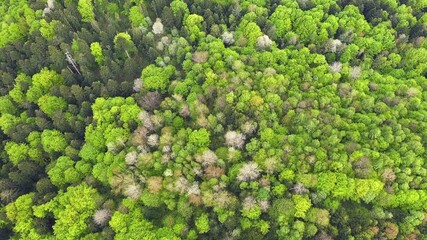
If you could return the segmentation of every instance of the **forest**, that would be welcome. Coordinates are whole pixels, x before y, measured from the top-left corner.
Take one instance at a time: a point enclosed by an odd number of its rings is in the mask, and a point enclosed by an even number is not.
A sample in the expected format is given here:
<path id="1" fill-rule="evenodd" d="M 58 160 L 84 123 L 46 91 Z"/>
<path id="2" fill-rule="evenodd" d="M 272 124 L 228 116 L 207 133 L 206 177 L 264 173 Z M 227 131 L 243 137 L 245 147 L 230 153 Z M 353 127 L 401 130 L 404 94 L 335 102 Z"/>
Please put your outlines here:
<path id="1" fill-rule="evenodd" d="M 60 240 L 175 240 L 182 239 L 241 240 L 276 239 L 355 240 L 376 239 L 421 240 L 427 238 L 427 0 L 1 0 L 0 9 L 0 239 Z"/>

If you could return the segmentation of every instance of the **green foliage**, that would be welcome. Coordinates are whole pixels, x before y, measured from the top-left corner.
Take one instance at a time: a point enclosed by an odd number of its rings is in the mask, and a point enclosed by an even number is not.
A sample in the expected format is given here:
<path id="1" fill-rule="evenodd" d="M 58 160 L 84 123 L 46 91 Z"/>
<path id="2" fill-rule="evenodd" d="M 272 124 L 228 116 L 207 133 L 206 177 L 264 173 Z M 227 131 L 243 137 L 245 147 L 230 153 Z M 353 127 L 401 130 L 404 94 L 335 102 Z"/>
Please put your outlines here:
<path id="1" fill-rule="evenodd" d="M 248 46 L 253 47 L 256 45 L 258 37 L 262 36 L 263 35 L 261 30 L 259 26 L 254 22 L 244 21 L 242 21 L 239 26 L 238 29 L 239 30 L 236 34 L 236 38 L 238 39 L 238 44 L 239 42 L 239 38 L 242 43 L 240 44 L 243 46 Z"/>
<path id="2" fill-rule="evenodd" d="M 192 40 L 193 42 L 205 36 L 205 33 L 201 31 L 202 27 L 201 23 L 205 20 L 204 19 L 202 16 L 195 14 L 191 14 L 187 16 L 184 21 L 184 28 L 185 26 L 190 35 L 189 37 L 191 42 Z"/>
<path id="3" fill-rule="evenodd" d="M 76 183 L 81 180 L 81 177 L 77 171 L 74 167 L 75 162 L 70 158 L 69 157 L 61 156 L 56 161 L 53 165 L 47 172 L 48 175 L 52 183 L 57 186 L 60 187 L 64 186 L 66 184 Z"/>
<path id="4" fill-rule="evenodd" d="M 427 141 L 427 52 L 426 3 L 421 0 L 342 1 L 322 0 L 274 1 L 184 0 L 162 1 L 41 0 L 35 1 L 5 0 L 0 2 L 0 136 L 1 140 L 0 205 L 0 238 L 9 239 L 380 239 L 422 239 L 426 234 L 427 171 L 425 163 Z"/>
<path id="5" fill-rule="evenodd" d="M 24 92 L 23 89 L 26 84 L 31 83 L 31 78 L 26 75 L 22 73 L 15 78 L 15 82 L 16 82 L 13 89 L 10 92 L 9 90 L 9 95 L 16 103 L 23 104 L 26 97 Z"/>
<path id="6" fill-rule="evenodd" d="M 195 221 L 195 226 L 196 226 L 199 233 L 203 234 L 209 232 L 210 228 L 209 223 L 208 214 L 202 214 L 202 215 L 198 217 Z"/>
<path id="7" fill-rule="evenodd" d="M 159 198 L 160 196 L 157 194 L 149 193 L 148 191 L 144 191 L 142 194 L 141 199 L 145 206 L 152 207 L 159 207 L 161 204 L 162 203 Z"/>
<path id="8" fill-rule="evenodd" d="M 45 39 L 47 40 L 51 40 L 54 38 L 55 34 L 55 25 L 58 25 L 59 23 L 59 22 L 55 20 L 48 23 L 46 20 L 42 19 L 40 22 L 40 32 Z"/>
<path id="9" fill-rule="evenodd" d="M 94 213 L 97 207 L 97 204 L 101 197 L 96 190 L 84 183 L 77 186 L 68 187 L 66 192 L 59 192 L 57 196 L 47 203 L 33 208 L 35 216 L 40 218 L 46 216 L 49 212 L 53 214 L 56 220 L 53 226 L 54 233 L 57 238 L 68 239 L 75 239 L 84 236 L 88 231 L 86 222 Z"/>
<path id="10" fill-rule="evenodd" d="M 48 153 L 63 152 L 67 146 L 68 145 L 66 140 L 63 134 L 60 132 L 56 130 L 44 130 L 41 135 L 41 146 L 42 144 L 44 150 Z"/>
<path id="11" fill-rule="evenodd" d="M 26 160 L 28 156 L 29 148 L 26 144 L 18 144 L 14 142 L 7 142 L 5 146 L 5 150 L 7 153 L 11 162 L 15 165 L 16 165 L 21 161 L 22 161 Z"/>
<path id="12" fill-rule="evenodd" d="M 242 216 L 246 217 L 250 219 L 254 219 L 254 220 L 259 218 L 261 214 L 261 209 L 258 207 L 255 207 L 247 209 L 242 209 Z"/>
<path id="13" fill-rule="evenodd" d="M 92 0 L 79 0 L 78 3 L 78 10 L 82 18 L 82 21 L 85 22 L 89 23 L 94 21 L 95 19 L 94 8 L 92 2 Z"/>
<path id="14" fill-rule="evenodd" d="M 126 54 L 127 58 L 130 58 L 131 54 L 132 54 L 137 51 L 137 49 L 133 41 L 132 42 L 132 37 L 127 33 L 121 32 L 117 34 L 116 34 L 114 38 L 114 44 L 115 48 L 119 51 L 123 51 Z"/>
<path id="15" fill-rule="evenodd" d="M 1 117 L 0 115 L 0 126 L 3 132 L 6 133 L 13 127 L 20 122 L 21 122 L 21 120 L 20 118 L 10 114 L 6 113 L 4 115 L 3 113 Z"/>
<path id="16" fill-rule="evenodd" d="M 201 129 L 192 131 L 189 136 L 189 140 L 188 143 L 192 145 L 196 146 L 200 148 L 204 148 L 209 146 L 210 144 L 210 134 L 206 129 L 202 128 Z"/>
<path id="17" fill-rule="evenodd" d="M 104 57 L 102 48 L 99 42 L 92 42 L 90 46 L 91 52 L 94 57 L 96 62 L 100 65 L 103 65 L 105 62 L 105 57 Z"/>
<path id="18" fill-rule="evenodd" d="M 40 24 L 39 20 L 41 17 L 41 12 L 37 12 L 29 6 L 28 2 L 24 0 L 20 0 L 14 1 L 6 0 L 0 4 L 0 20 L 2 23 L 0 29 L 0 48 L 4 48 L 8 44 L 13 43 L 20 40 L 24 40 L 28 35 L 38 28 Z"/>
<path id="19" fill-rule="evenodd" d="M 129 202 L 128 200 L 124 200 L 123 203 L 128 209 L 128 213 L 123 213 L 116 211 L 113 215 L 109 223 L 109 224 L 116 234 L 114 238 L 122 240 L 129 239 L 155 239 L 155 234 L 151 231 L 153 227 L 152 223 L 146 220 L 142 214 L 134 204 Z"/>
<path id="20" fill-rule="evenodd" d="M 56 111 L 61 111 L 66 109 L 67 107 L 67 103 L 64 98 L 54 96 L 44 95 L 38 99 L 38 104 L 41 110 L 46 114 L 51 117 Z"/>
<path id="21" fill-rule="evenodd" d="M 169 82 L 170 78 L 174 75 L 175 71 L 175 67 L 171 66 L 168 66 L 164 68 L 158 67 L 154 65 L 150 65 L 148 66 L 142 70 L 142 75 L 143 85 L 145 89 L 150 90 L 160 90 L 161 92 L 165 92 L 169 86 Z"/>
<path id="22" fill-rule="evenodd" d="M 114 43 L 117 44 L 118 44 L 120 40 L 122 40 L 126 42 L 128 42 L 132 41 L 132 37 L 127 33 L 119 32 L 121 33 L 116 34 L 114 38 Z"/>
<path id="23" fill-rule="evenodd" d="M 312 205 L 310 199 L 306 196 L 297 195 L 293 195 L 292 198 L 293 201 L 295 205 L 295 215 L 293 216 L 300 218 L 304 218 L 306 217 L 306 213 Z"/>
<path id="24" fill-rule="evenodd" d="M 147 27 L 147 23 L 142 12 L 141 13 L 141 8 L 138 6 L 134 6 L 130 8 L 129 13 L 129 19 L 131 22 L 132 27 L 140 27 L 142 26 Z"/>
<path id="25" fill-rule="evenodd" d="M 33 207 L 33 203 L 32 199 L 34 195 L 33 193 L 20 196 L 15 202 L 11 203 L 6 206 L 6 214 L 8 219 L 12 221 L 15 225 L 14 227 L 14 231 L 20 234 L 20 237 L 28 239 L 39 239 L 43 238 L 36 230 L 34 227 L 33 220 L 34 219 L 32 207 Z"/>
<path id="26" fill-rule="evenodd" d="M 177 17 L 181 15 L 185 18 L 186 16 L 190 14 L 190 12 L 187 5 L 184 1 L 180 0 L 173 0 L 170 5 L 172 12 L 175 17 Z"/>
<path id="27" fill-rule="evenodd" d="M 273 23 L 276 29 L 275 34 L 276 34 L 276 38 L 284 38 L 286 33 L 291 30 L 291 23 L 292 23 L 291 19 L 292 9 L 289 8 L 285 6 L 281 5 L 276 8 L 274 12 L 270 17 L 271 22 Z"/>
<path id="28" fill-rule="evenodd" d="M 40 97 L 41 97 L 49 92 L 49 91 L 52 87 L 60 85 L 64 83 L 64 82 L 63 78 L 54 71 L 44 68 L 38 73 L 33 75 L 31 85 L 28 90 L 26 94 L 28 100 L 32 102 L 37 103 Z"/>

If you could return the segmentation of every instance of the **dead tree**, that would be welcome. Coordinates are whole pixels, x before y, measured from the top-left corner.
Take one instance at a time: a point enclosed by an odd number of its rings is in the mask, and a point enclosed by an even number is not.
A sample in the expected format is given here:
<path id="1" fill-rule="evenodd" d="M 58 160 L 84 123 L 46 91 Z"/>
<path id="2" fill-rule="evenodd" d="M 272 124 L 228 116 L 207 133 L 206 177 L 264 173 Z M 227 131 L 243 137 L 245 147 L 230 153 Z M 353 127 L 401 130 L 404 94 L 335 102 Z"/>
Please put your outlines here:
<path id="1" fill-rule="evenodd" d="M 66 56 L 66 61 L 72 66 L 75 71 L 75 72 L 68 66 L 66 67 L 71 71 L 69 72 L 75 73 L 76 72 L 80 75 L 82 74 L 80 73 L 78 64 L 76 63 L 71 54 L 67 49 L 65 54 Z"/>

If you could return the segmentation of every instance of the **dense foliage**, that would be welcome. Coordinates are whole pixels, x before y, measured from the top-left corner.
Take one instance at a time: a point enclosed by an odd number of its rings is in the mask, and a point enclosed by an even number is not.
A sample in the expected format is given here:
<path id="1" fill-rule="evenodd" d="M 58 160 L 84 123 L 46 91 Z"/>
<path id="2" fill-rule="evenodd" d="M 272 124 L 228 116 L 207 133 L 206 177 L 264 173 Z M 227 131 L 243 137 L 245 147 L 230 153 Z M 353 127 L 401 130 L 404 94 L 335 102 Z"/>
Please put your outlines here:
<path id="1" fill-rule="evenodd" d="M 0 6 L 0 239 L 324 239 L 425 239 L 427 232 L 427 2 L 423 0 L 156 0 L 103 1 L 99 0 L 2 0 Z"/>

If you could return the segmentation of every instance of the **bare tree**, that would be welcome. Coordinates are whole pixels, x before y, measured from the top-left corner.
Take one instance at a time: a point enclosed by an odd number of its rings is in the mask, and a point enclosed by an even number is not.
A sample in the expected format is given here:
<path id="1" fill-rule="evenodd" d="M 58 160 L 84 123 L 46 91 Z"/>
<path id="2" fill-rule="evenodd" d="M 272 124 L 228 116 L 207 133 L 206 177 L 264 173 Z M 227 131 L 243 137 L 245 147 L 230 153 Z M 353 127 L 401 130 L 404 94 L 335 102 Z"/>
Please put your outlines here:
<path id="1" fill-rule="evenodd" d="M 342 67 L 342 63 L 338 62 L 335 62 L 330 65 L 329 66 L 330 70 L 334 73 L 337 73 L 341 71 Z"/>
<path id="2" fill-rule="evenodd" d="M 140 187 L 136 184 L 131 184 L 125 189 L 124 194 L 124 195 L 132 199 L 138 199 L 141 193 Z"/>
<path id="3" fill-rule="evenodd" d="M 161 94 L 157 92 L 149 92 L 143 96 L 139 102 L 140 106 L 144 109 L 148 111 L 152 111 L 157 108 L 160 104 L 162 100 Z"/>
<path id="4" fill-rule="evenodd" d="M 231 45 L 235 42 L 234 37 L 234 32 L 224 32 L 222 35 L 222 41 L 227 45 Z"/>
<path id="5" fill-rule="evenodd" d="M 266 49 L 270 47 L 271 46 L 273 42 L 272 41 L 267 35 L 262 35 L 264 36 L 258 37 L 257 42 L 257 47 L 262 49 Z"/>
<path id="6" fill-rule="evenodd" d="M 153 25 L 153 33 L 157 35 L 162 34 L 164 31 L 163 25 L 160 18 L 157 18 L 155 23 Z"/>
<path id="7" fill-rule="evenodd" d="M 246 137 L 242 134 L 234 131 L 228 131 L 225 135 L 225 139 L 226 145 L 240 149 L 244 146 Z"/>
<path id="8" fill-rule="evenodd" d="M 112 215 L 110 210 L 106 209 L 101 209 L 96 211 L 93 217 L 94 222 L 98 225 L 102 226 L 106 225 L 109 221 Z"/>
<path id="9" fill-rule="evenodd" d="M 247 163 L 246 163 L 240 168 L 239 173 L 237 177 L 237 180 L 242 181 L 247 181 L 254 180 L 259 177 L 260 171 L 258 167 L 258 164 L 254 162 L 249 162 Z"/>

